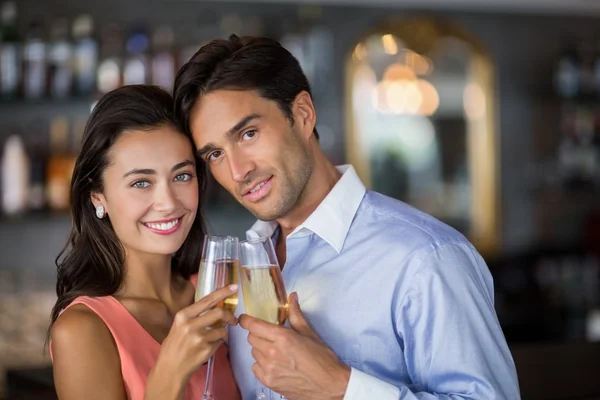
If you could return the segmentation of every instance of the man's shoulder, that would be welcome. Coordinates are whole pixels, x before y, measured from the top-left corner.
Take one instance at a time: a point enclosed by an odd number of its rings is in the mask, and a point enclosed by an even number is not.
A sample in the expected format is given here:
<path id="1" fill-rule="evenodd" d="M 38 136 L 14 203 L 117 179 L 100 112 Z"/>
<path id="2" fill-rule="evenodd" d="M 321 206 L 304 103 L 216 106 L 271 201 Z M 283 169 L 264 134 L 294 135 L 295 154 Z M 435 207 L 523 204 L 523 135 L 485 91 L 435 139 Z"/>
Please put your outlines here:
<path id="1" fill-rule="evenodd" d="M 477 250 L 463 234 L 447 224 L 403 202 L 373 191 L 368 191 L 353 224 L 356 233 L 348 243 L 371 253 L 382 254 L 389 262 L 380 264 L 390 266 L 385 272 L 399 271 L 398 278 L 410 282 L 408 277 L 412 276 L 425 265 L 436 266 L 427 270 L 436 275 L 441 272 L 466 276 L 475 270 L 480 270 L 485 264 Z M 444 259 L 444 263 L 423 263 L 427 260 L 439 260 Z M 460 272 L 471 271 L 466 274 Z"/>
<path id="2" fill-rule="evenodd" d="M 447 243 L 470 244 L 467 238 L 454 228 L 430 215 L 406 203 L 374 191 L 367 190 L 358 212 L 356 222 L 361 229 L 372 228 L 380 236 L 392 241 L 411 242 L 417 245 L 425 245 L 429 247 L 437 247 Z"/>

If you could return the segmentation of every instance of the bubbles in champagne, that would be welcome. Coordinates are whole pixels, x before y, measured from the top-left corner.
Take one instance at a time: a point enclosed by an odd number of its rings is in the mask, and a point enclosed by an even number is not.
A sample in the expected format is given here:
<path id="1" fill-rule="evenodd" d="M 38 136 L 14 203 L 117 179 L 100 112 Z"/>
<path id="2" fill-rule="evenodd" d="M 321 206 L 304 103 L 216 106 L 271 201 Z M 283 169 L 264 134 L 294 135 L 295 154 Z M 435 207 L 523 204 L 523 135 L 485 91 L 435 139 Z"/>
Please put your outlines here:
<path id="1" fill-rule="evenodd" d="M 195 296 L 195 302 L 220 288 L 233 284 L 238 284 L 239 260 L 222 260 L 212 263 L 208 263 L 203 260 L 199 270 Z M 215 306 L 219 308 L 224 308 L 234 313 L 238 303 L 238 297 L 236 292 L 234 294 Z"/>
<path id="2" fill-rule="evenodd" d="M 250 315 L 268 322 L 276 324 L 284 324 L 286 317 L 286 308 L 287 298 L 284 286 L 278 266 L 251 267 L 242 267 L 242 289 L 246 311 Z"/>

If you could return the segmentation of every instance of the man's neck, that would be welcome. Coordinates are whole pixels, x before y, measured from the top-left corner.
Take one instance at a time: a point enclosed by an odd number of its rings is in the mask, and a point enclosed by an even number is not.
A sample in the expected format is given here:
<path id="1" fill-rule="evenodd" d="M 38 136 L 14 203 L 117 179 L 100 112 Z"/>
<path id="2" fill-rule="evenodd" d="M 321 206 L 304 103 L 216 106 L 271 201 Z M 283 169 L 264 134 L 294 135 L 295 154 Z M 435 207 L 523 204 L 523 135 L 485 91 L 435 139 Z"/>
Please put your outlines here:
<path id="1" fill-rule="evenodd" d="M 284 217 L 277 219 L 280 229 L 280 233 L 278 242 L 285 241 L 286 237 L 307 219 L 317 208 L 341 178 L 341 174 L 321 151 L 315 156 L 315 166 L 309 180 L 295 206 Z"/>

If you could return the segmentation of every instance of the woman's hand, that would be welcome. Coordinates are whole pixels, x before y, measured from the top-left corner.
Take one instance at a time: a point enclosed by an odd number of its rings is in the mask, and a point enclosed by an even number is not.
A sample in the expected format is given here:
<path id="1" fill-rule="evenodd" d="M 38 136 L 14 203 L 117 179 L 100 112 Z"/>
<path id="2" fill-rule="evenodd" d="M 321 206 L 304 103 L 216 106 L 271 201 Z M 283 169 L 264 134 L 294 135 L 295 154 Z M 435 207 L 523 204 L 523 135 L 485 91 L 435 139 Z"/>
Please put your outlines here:
<path id="1" fill-rule="evenodd" d="M 162 343 L 160 352 L 155 366 L 149 375 L 146 387 L 146 400 L 153 399 L 179 399 L 185 392 L 185 387 L 194 372 L 212 356 L 227 337 L 226 325 L 234 325 L 238 323 L 232 312 L 219 308 L 213 308 L 219 303 L 237 291 L 237 285 L 230 285 L 214 292 L 191 305 L 179 311 L 175 316 L 174 321 L 169 333 Z"/>

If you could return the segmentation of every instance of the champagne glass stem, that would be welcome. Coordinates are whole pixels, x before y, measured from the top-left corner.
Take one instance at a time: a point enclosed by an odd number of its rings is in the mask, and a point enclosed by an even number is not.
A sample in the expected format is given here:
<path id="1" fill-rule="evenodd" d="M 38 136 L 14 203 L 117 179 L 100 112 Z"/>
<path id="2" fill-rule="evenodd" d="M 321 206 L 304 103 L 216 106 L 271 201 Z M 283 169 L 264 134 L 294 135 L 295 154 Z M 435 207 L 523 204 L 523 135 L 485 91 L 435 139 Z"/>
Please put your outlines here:
<path id="1" fill-rule="evenodd" d="M 213 356 L 211 356 L 208 361 L 206 376 L 205 388 L 205 392 L 202 398 L 202 400 L 212 400 L 214 399 L 211 392 L 212 374 L 214 367 Z"/>

